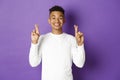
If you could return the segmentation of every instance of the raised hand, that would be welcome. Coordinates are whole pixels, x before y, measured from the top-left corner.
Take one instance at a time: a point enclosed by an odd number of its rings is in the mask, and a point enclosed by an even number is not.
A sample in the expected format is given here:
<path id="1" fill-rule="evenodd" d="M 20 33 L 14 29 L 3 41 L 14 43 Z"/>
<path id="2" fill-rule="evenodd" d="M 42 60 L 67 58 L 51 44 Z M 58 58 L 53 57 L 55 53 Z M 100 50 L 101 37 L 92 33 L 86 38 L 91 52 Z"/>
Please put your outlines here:
<path id="1" fill-rule="evenodd" d="M 33 44 L 37 44 L 38 43 L 39 35 L 40 37 L 39 29 L 37 24 L 35 24 L 35 29 L 33 29 L 33 31 L 31 33 L 31 41 Z"/>
<path id="2" fill-rule="evenodd" d="M 75 32 L 75 36 L 78 46 L 81 46 L 84 42 L 84 37 L 82 32 L 78 31 L 78 26 L 76 25 L 74 25 Z"/>

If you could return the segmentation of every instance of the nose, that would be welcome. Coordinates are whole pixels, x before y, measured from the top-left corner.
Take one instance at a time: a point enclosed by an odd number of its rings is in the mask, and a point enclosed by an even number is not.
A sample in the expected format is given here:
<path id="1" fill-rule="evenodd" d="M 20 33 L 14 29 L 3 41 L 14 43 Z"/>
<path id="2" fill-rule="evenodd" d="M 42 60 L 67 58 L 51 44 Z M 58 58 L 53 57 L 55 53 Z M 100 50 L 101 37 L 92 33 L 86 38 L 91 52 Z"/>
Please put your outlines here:
<path id="1" fill-rule="evenodd" d="M 55 22 L 59 22 L 59 19 L 56 19 Z"/>

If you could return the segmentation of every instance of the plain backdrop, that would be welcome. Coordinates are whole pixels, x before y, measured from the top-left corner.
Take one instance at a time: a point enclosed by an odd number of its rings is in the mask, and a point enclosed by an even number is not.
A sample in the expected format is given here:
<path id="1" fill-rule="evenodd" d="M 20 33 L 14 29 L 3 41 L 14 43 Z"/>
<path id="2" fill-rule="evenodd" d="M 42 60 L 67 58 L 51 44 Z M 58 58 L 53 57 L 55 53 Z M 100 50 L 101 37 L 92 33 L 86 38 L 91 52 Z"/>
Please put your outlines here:
<path id="1" fill-rule="evenodd" d="M 47 33 L 51 31 L 51 27 L 48 23 L 49 12 L 49 8 L 50 8 L 55 5 L 59 5 L 63 7 L 65 10 L 66 22 L 64 26 L 64 31 L 69 34 L 74 35 L 74 29 L 73 25 L 76 24 L 79 26 L 79 30 L 84 33 L 85 39 L 86 61 L 84 67 L 80 69 L 78 68 L 73 64 L 73 70 L 74 80 L 120 80 L 120 48 L 120 1 L 118 0 L 0 0 L 0 80 L 41 80 L 41 64 L 37 67 L 36 68 L 32 68 L 29 64 L 29 60 L 28 59 L 29 55 L 29 51 L 31 43 L 30 36 L 31 32 L 34 27 L 34 24 L 39 24 L 39 29 L 41 34 L 43 34 Z"/>

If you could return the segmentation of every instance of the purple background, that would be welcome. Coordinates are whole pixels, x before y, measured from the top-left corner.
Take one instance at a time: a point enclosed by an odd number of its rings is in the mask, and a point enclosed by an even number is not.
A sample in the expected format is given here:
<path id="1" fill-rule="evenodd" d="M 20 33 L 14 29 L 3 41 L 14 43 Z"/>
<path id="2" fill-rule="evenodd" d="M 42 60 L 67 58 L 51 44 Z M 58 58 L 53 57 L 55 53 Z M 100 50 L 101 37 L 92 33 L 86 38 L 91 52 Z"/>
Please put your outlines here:
<path id="1" fill-rule="evenodd" d="M 49 11 L 48 10 L 50 7 L 57 4 L 63 7 L 66 11 L 66 23 L 64 26 L 64 31 L 73 35 L 74 35 L 74 30 L 73 26 L 74 24 L 78 24 L 79 26 L 79 30 L 84 33 L 85 37 L 86 62 L 84 68 L 80 69 L 79 69 L 73 65 L 73 68 L 74 80 L 120 80 L 120 35 L 119 37 L 120 31 L 120 0 L 62 0 L 10 0 L 0 0 L 0 80 L 41 80 L 41 65 L 35 68 L 32 68 L 29 64 L 28 58 L 29 54 L 30 42 L 30 34 L 33 28 L 35 23 L 39 24 L 40 32 L 42 34 L 49 32 L 51 29 L 49 25 L 47 20 Z"/>

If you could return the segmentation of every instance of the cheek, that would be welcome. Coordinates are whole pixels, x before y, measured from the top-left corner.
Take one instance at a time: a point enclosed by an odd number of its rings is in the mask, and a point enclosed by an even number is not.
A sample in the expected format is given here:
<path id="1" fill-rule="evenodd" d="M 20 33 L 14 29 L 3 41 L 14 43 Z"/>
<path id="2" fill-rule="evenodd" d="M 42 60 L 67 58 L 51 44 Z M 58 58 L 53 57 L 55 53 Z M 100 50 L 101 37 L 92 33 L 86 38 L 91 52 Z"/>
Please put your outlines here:
<path id="1" fill-rule="evenodd" d="M 63 25 L 64 21 L 64 20 L 60 20 L 60 21 Z"/>
<path id="2" fill-rule="evenodd" d="M 59 18 L 59 22 L 63 23 L 62 22 L 64 21 L 60 19 Z"/>
<path id="3" fill-rule="evenodd" d="M 54 23 L 54 20 L 50 20 L 49 22 L 50 24 Z"/>

